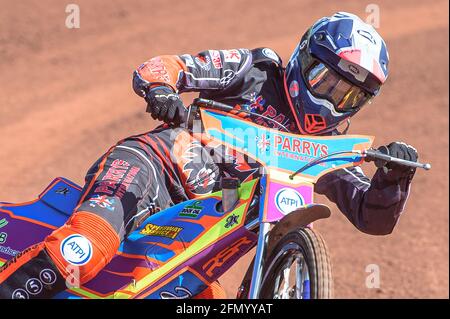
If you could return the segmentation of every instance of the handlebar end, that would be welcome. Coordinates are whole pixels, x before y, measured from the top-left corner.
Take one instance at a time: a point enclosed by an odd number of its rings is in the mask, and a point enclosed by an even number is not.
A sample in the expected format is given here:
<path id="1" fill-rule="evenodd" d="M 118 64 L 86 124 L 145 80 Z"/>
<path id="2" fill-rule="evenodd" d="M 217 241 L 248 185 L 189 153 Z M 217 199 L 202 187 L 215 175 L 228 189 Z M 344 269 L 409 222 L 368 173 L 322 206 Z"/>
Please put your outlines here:
<path id="1" fill-rule="evenodd" d="M 424 164 L 423 168 L 426 170 L 430 170 L 431 168 L 431 164 L 427 163 L 425 164 Z"/>

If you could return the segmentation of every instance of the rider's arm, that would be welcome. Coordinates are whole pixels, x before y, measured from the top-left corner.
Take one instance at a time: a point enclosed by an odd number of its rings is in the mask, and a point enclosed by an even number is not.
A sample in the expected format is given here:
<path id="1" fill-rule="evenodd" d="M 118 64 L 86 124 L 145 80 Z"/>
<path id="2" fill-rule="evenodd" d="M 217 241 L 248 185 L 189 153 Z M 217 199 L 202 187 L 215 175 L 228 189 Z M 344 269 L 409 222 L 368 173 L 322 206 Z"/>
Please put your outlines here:
<path id="1" fill-rule="evenodd" d="M 329 200 L 333 201 L 344 214 L 360 231 L 374 235 L 383 235 L 390 234 L 393 230 L 404 208 L 410 190 L 410 186 L 414 171 L 405 172 L 401 173 L 395 170 L 386 171 L 379 168 L 371 180 L 365 176 L 359 167 L 353 167 L 336 171 L 328 174 L 320 178 L 316 184 L 315 191 L 320 194 L 324 194 Z"/>
<path id="2" fill-rule="evenodd" d="M 247 69 L 251 68 L 252 55 L 250 51 L 246 49 L 232 49 L 230 50 L 209 50 L 203 51 L 195 55 L 183 54 L 185 55 L 164 55 L 155 57 L 144 63 L 134 72 L 133 79 L 133 87 L 136 93 L 141 96 L 145 96 L 145 92 L 150 88 L 161 86 L 161 85 L 169 87 L 178 93 L 190 91 L 215 90 L 221 90 L 227 88 L 240 79 Z"/>

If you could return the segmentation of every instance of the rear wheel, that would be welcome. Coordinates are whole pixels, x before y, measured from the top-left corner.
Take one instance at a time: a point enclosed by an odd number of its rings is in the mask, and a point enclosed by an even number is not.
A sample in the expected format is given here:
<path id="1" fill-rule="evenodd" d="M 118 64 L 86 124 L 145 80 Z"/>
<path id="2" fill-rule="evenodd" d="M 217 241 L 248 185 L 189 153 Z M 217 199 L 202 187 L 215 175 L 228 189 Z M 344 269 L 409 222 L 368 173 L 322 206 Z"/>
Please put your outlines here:
<path id="1" fill-rule="evenodd" d="M 265 267 L 263 280 L 260 297 L 267 299 L 325 299 L 332 298 L 333 290 L 331 263 L 325 242 L 321 236 L 314 230 L 307 228 L 301 228 L 296 231 L 290 233 L 280 240 L 265 263 Z"/>

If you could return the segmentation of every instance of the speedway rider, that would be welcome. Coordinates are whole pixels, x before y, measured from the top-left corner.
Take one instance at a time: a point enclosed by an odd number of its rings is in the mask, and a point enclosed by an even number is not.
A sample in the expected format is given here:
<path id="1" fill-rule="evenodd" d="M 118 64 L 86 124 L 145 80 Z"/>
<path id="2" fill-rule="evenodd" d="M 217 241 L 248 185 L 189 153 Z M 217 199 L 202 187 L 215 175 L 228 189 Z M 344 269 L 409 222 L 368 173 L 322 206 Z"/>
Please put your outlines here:
<path id="1" fill-rule="evenodd" d="M 388 53 L 385 43 L 376 30 L 353 14 L 339 12 L 330 17 L 321 18 L 304 34 L 285 68 L 277 54 L 270 48 L 218 50 L 207 50 L 195 55 L 165 55 L 154 57 L 137 68 L 133 77 L 133 89 L 148 102 L 147 111 L 167 124 L 149 132 L 126 138 L 112 147 L 89 169 L 80 201 L 69 220 L 39 244 L 29 248 L 7 263 L 0 271 L 0 298 L 18 298 L 17 291 L 26 285 L 29 278 L 38 278 L 42 269 L 52 269 L 57 275 L 57 281 L 29 298 L 49 298 L 66 289 L 66 280 L 75 264 L 78 269 L 80 285 L 89 281 L 112 259 L 124 237 L 150 214 L 180 202 L 219 190 L 221 176 L 236 176 L 243 182 L 258 177 L 258 164 L 249 162 L 243 155 L 223 148 L 208 149 L 183 129 L 176 128 L 183 121 L 186 110 L 178 94 L 191 91 L 199 92 L 201 97 L 212 99 L 271 118 L 271 122 L 251 115 L 247 119 L 262 125 L 277 128 L 281 125 L 293 132 L 309 135 L 328 135 L 339 134 L 340 124 L 344 124 L 378 94 L 388 75 Z M 354 226 L 363 232 L 374 235 L 385 235 L 392 232 L 404 208 L 415 170 L 390 163 L 376 171 L 372 179 L 367 178 L 359 167 L 341 169 L 323 176 L 316 184 L 315 191 L 333 201 Z M 413 161 L 417 161 L 417 153 L 414 147 L 395 141 L 384 148 L 390 155 Z M 67 242 L 89 245 L 92 253 L 87 257 L 67 254 Z"/>

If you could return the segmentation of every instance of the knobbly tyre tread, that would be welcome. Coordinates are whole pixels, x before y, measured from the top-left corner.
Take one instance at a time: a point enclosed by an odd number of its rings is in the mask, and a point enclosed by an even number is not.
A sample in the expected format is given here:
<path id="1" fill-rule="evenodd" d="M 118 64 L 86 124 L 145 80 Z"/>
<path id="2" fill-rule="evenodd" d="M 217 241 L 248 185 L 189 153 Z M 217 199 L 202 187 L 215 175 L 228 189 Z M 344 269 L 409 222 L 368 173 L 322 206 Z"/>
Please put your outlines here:
<path id="1" fill-rule="evenodd" d="M 304 250 L 306 255 L 306 260 L 308 264 L 310 279 L 310 285 L 311 289 L 310 294 L 311 299 L 328 299 L 333 298 L 333 286 L 331 260 L 328 251 L 327 247 L 323 238 L 319 233 L 312 229 L 308 228 L 301 228 L 288 234 L 278 243 L 265 263 L 268 268 L 279 251 L 283 246 L 289 243 L 294 242 L 301 246 Z M 267 276 L 265 283 L 263 282 L 260 296 L 264 299 L 274 298 L 272 295 L 274 278 L 275 274 L 273 269 L 265 269 L 264 274 L 268 271 L 273 272 Z M 276 268 L 279 262 L 276 262 L 273 267 Z"/>
<path id="2" fill-rule="evenodd" d="M 333 283 L 332 274 L 331 259 L 329 255 L 327 246 L 322 236 L 317 232 L 312 229 L 308 228 L 304 228 L 300 230 L 303 231 L 305 236 L 308 236 L 310 241 L 312 252 L 313 250 L 315 254 L 316 264 L 316 268 L 313 268 L 313 271 L 318 268 L 318 276 L 319 280 L 315 283 L 319 285 L 318 290 L 318 299 L 329 299 L 333 297 Z"/>

